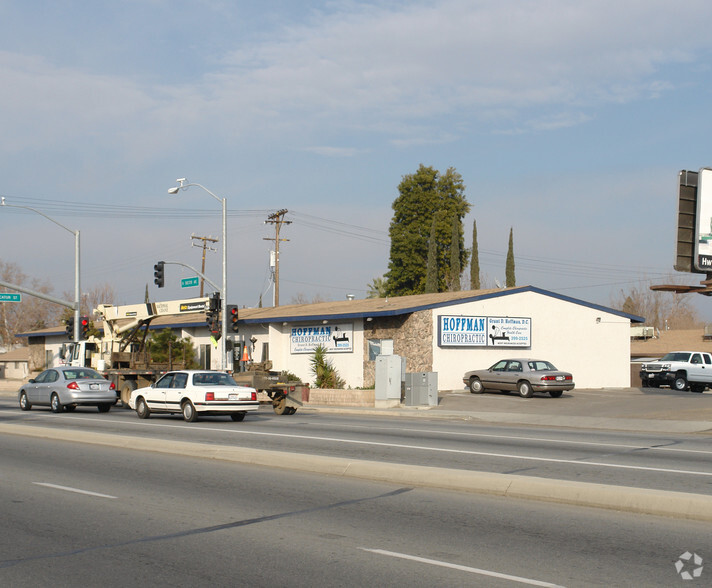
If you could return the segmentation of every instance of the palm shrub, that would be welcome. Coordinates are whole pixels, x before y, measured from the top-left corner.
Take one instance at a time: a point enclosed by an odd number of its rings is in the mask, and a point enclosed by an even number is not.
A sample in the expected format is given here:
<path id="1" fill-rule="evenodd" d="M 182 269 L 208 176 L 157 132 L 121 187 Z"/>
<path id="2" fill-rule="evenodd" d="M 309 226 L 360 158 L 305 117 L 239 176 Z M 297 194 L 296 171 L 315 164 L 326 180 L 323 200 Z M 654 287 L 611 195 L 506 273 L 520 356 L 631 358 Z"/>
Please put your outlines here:
<path id="1" fill-rule="evenodd" d="M 310 360 L 311 366 L 311 370 L 315 377 L 314 387 L 319 388 L 340 389 L 344 388 L 345 383 L 340 377 L 337 370 L 327 358 L 327 348 L 321 344 L 314 348 L 314 353 Z"/>

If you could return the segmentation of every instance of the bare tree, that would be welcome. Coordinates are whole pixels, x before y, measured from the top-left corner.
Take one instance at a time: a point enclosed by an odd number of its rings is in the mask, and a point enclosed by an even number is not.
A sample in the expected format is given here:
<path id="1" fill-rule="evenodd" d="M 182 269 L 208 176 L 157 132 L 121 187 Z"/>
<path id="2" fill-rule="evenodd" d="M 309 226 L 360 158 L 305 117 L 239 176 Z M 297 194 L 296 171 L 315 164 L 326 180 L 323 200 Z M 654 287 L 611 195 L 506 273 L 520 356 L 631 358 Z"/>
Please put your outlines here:
<path id="1" fill-rule="evenodd" d="M 692 305 L 694 294 L 680 294 L 671 292 L 651 291 L 647 285 L 638 284 L 625 291 L 621 289 L 611 300 L 611 306 L 622 311 L 645 318 L 645 324 L 661 329 L 682 329 L 699 328 L 704 324 L 697 311 Z M 673 283 L 675 277 L 671 277 L 667 283 Z"/>
<path id="2" fill-rule="evenodd" d="M 57 323 L 57 318 L 61 312 L 61 306 L 56 304 L 28 294 L 22 294 L 21 303 L 9 302 L 0 304 L 0 343 L 6 346 L 13 346 L 27 341 L 16 337 L 17 333 L 46 327 Z M 49 283 L 43 282 L 38 279 L 29 279 L 15 263 L 0 261 L 0 275 L 3 281 L 20 286 L 24 286 L 44 294 L 51 294 L 52 289 Z"/>

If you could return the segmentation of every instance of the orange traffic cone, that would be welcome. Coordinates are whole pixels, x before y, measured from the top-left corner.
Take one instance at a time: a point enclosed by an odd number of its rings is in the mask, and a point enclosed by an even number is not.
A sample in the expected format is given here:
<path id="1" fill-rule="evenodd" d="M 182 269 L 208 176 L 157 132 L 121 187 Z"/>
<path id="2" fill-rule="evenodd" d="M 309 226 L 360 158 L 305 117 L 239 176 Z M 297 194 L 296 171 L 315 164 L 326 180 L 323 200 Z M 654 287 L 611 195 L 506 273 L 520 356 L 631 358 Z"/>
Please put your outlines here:
<path id="1" fill-rule="evenodd" d="M 245 345 L 241 361 L 246 362 L 250 361 L 249 360 L 249 357 L 247 348 Z"/>

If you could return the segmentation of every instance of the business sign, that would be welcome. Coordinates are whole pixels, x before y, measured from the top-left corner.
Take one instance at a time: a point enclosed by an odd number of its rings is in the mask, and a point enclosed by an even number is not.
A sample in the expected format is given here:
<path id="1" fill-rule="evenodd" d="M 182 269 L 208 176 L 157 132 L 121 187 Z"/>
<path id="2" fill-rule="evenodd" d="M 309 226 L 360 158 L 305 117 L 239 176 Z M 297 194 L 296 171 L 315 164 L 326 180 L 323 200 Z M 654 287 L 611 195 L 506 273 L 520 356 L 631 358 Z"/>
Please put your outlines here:
<path id="1" fill-rule="evenodd" d="M 21 300 L 21 294 L 17 293 L 0 293 L 0 302 L 20 302 Z"/>
<path id="2" fill-rule="evenodd" d="M 315 348 L 320 345 L 326 348 L 328 353 L 353 352 L 353 324 L 342 324 L 330 325 L 318 324 L 312 325 L 298 326 L 291 328 L 290 337 L 290 350 L 292 354 L 313 353 Z"/>
<path id="3" fill-rule="evenodd" d="M 499 317 L 440 315 L 438 319 L 438 346 L 443 347 L 531 347 L 531 319 L 520 317 Z"/>

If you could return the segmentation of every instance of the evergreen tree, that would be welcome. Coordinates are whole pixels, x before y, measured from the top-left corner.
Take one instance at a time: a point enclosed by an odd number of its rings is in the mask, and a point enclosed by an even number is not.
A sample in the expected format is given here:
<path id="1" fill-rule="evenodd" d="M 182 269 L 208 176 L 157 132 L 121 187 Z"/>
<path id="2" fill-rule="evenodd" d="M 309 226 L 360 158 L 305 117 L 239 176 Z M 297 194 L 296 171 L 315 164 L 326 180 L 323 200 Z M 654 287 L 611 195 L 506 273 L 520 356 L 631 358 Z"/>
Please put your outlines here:
<path id="1" fill-rule="evenodd" d="M 478 250 L 477 233 L 476 220 L 473 220 L 473 224 L 472 253 L 470 269 L 470 285 L 472 290 L 479 290 L 481 286 L 480 279 L 479 254 Z"/>
<path id="2" fill-rule="evenodd" d="M 426 273 L 425 293 L 435 293 L 438 291 L 437 286 L 438 279 L 437 248 L 436 233 L 438 217 L 440 215 L 436 214 L 433 218 L 429 240 Z"/>
<path id="3" fill-rule="evenodd" d="M 513 229 L 510 227 L 509 244 L 508 251 L 506 261 L 506 287 L 512 287 L 516 286 L 515 271 L 515 265 L 513 249 Z"/>
<path id="4" fill-rule="evenodd" d="M 459 240 L 461 225 L 460 219 L 456 217 L 453 217 L 452 222 L 452 231 L 450 251 L 450 268 L 449 291 L 458 291 L 461 289 L 460 278 L 461 271 L 460 258 L 460 240 Z"/>
<path id="5" fill-rule="evenodd" d="M 464 196 L 465 187 L 461 176 L 451 167 L 443 174 L 432 168 L 421 164 L 416 173 L 404 176 L 398 187 L 399 194 L 392 206 L 394 212 L 389 231 L 391 242 L 389 269 L 386 275 L 387 283 L 387 295 L 404 295 L 424 293 L 427 274 L 427 259 L 433 222 L 436 212 L 443 212 L 436 224 L 437 292 L 447 290 L 447 278 L 450 272 L 450 262 L 449 253 L 452 240 L 450 219 L 456 218 L 458 222 L 458 239 L 460 250 L 460 268 L 468 261 L 468 252 L 464 247 L 462 220 L 471 207 Z"/>

